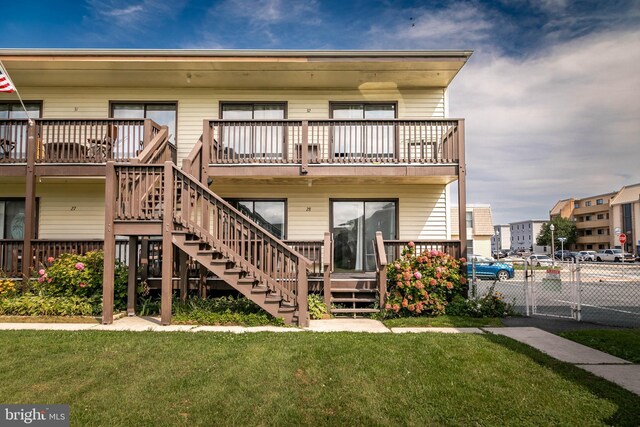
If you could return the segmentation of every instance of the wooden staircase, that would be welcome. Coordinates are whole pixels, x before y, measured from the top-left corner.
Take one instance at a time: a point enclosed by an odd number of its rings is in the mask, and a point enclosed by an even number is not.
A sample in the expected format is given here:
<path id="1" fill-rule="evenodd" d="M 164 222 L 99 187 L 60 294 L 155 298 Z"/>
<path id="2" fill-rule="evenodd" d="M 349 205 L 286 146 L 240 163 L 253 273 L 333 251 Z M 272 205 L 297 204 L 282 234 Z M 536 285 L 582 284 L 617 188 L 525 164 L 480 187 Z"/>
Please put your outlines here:
<path id="1" fill-rule="evenodd" d="M 287 324 L 308 325 L 308 260 L 220 198 L 194 176 L 179 169 L 170 161 L 163 165 L 108 165 L 114 172 L 107 175 L 115 181 L 114 214 L 114 228 L 130 224 L 129 230 L 148 222 L 154 223 L 163 236 L 163 252 L 162 323 L 169 323 L 172 287 L 171 270 L 173 245 L 273 316 L 282 318 Z M 186 287 L 180 290 L 185 295 Z"/>
<path id="2" fill-rule="evenodd" d="M 174 230 L 173 235 L 173 243 L 194 260 L 248 298 L 273 316 L 282 318 L 286 324 L 299 324 L 298 311 L 295 302 L 291 298 L 285 299 L 278 290 L 271 288 L 245 269 L 237 266 L 229 257 L 225 256 L 223 251 L 214 248 L 209 244 L 188 231 Z"/>
<path id="3" fill-rule="evenodd" d="M 350 277 L 334 274 L 331 278 L 331 296 L 330 301 L 333 306 L 337 306 L 340 308 L 332 308 L 331 313 L 338 316 L 346 315 L 355 317 L 378 312 L 380 311 L 376 304 L 379 300 L 377 280 L 374 276 L 370 277 L 365 276 L 361 277 Z"/>

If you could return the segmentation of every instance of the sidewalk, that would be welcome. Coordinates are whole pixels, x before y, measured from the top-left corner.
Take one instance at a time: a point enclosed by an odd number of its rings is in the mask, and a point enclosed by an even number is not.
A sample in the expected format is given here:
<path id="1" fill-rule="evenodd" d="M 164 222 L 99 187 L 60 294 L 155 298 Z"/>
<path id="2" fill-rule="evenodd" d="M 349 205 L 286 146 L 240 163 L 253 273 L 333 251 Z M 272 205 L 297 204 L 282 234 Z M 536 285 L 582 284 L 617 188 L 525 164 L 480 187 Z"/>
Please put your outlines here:
<path id="1" fill-rule="evenodd" d="M 401 327 L 389 329 L 380 322 L 369 319 L 346 319 L 312 320 L 307 328 L 264 326 L 255 327 L 176 325 L 162 326 L 158 318 L 150 317 L 124 317 L 109 325 L 94 324 L 24 323 L 0 323 L 0 330 L 53 330 L 76 331 L 95 330 L 110 331 L 203 332 L 251 333 L 260 332 L 331 332 L 388 333 L 488 333 L 505 336 L 528 345 L 554 358 L 578 367 L 617 384 L 634 393 L 640 395 L 640 365 L 634 365 L 627 361 L 566 339 L 534 327 L 471 328 Z"/>

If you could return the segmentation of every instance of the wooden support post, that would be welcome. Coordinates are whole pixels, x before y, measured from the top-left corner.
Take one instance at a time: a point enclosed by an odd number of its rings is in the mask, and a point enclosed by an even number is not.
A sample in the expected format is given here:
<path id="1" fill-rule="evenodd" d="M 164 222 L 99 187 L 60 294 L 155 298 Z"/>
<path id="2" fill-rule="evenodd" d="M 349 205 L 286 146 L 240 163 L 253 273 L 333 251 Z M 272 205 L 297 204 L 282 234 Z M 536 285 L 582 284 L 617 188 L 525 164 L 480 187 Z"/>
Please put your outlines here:
<path id="1" fill-rule="evenodd" d="M 114 283 L 115 275 L 115 243 L 114 222 L 116 198 L 116 185 L 115 166 L 114 162 L 107 162 L 105 176 L 105 225 L 104 248 L 103 296 L 102 324 L 113 324 Z"/>
<path id="2" fill-rule="evenodd" d="M 35 165 L 37 153 L 38 138 L 37 137 L 37 127 L 34 121 L 29 121 L 27 132 L 27 157 L 26 178 L 25 201 L 25 213 L 23 237 L 22 274 L 25 279 L 31 277 L 31 271 L 33 260 L 31 239 L 35 239 L 36 197 L 36 184 Z"/>
<path id="3" fill-rule="evenodd" d="M 388 262 L 384 245 L 383 235 L 381 231 L 377 231 L 375 237 L 376 252 L 375 252 L 378 259 L 376 260 L 377 266 L 377 276 L 380 308 L 383 309 L 386 300 L 387 284 L 387 266 Z"/>
<path id="4" fill-rule="evenodd" d="M 186 302 L 187 298 L 189 284 L 188 269 L 188 263 L 189 259 L 187 254 L 180 249 L 179 258 L 179 266 L 180 288 L 180 297 L 182 302 Z"/>
<path id="5" fill-rule="evenodd" d="M 332 238 L 332 234 L 329 232 L 324 232 L 323 259 L 323 292 L 325 305 L 329 311 L 331 307 L 331 271 L 333 252 L 332 247 L 333 243 Z"/>
<path id="6" fill-rule="evenodd" d="M 308 281 L 306 263 L 303 259 L 298 259 L 297 264 L 297 283 L 298 281 L 297 294 L 298 326 L 303 327 L 307 327 L 309 324 L 308 299 Z"/>
<path id="7" fill-rule="evenodd" d="M 200 265 L 199 272 L 199 293 L 201 298 L 207 298 L 207 277 L 208 271 L 205 267 L 201 266 Z"/>
<path id="8" fill-rule="evenodd" d="M 209 120 L 205 119 L 203 122 L 203 136 L 201 158 L 201 183 L 208 187 L 209 187 L 208 181 L 209 173 L 209 166 L 211 162 L 211 148 L 213 140 L 213 137 Z"/>
<path id="9" fill-rule="evenodd" d="M 162 274 L 161 297 L 161 325 L 169 325 L 171 322 L 172 285 L 173 273 L 173 245 L 172 241 L 173 221 L 173 162 L 165 162 L 164 167 L 164 203 L 162 237 Z"/>
<path id="10" fill-rule="evenodd" d="M 140 259 L 139 263 L 141 268 L 141 282 L 147 283 L 149 275 L 149 257 L 148 253 L 149 249 L 149 236 L 143 236 L 141 240 Z"/>
<path id="11" fill-rule="evenodd" d="M 137 277 L 137 260 L 138 236 L 130 236 L 129 240 L 128 269 L 128 282 L 127 305 L 127 316 L 135 316 L 136 295 Z"/>
<path id="12" fill-rule="evenodd" d="M 142 149 L 149 145 L 152 139 L 152 132 L 151 121 L 150 119 L 146 119 L 144 120 L 143 133 L 143 147 L 139 147 Z M 136 147 L 137 151 L 138 147 Z"/>
<path id="13" fill-rule="evenodd" d="M 308 173 L 308 150 L 309 152 L 308 138 L 309 134 L 308 129 L 308 121 L 303 119 L 301 129 L 302 134 L 301 143 L 301 167 L 300 172 L 303 176 Z"/>

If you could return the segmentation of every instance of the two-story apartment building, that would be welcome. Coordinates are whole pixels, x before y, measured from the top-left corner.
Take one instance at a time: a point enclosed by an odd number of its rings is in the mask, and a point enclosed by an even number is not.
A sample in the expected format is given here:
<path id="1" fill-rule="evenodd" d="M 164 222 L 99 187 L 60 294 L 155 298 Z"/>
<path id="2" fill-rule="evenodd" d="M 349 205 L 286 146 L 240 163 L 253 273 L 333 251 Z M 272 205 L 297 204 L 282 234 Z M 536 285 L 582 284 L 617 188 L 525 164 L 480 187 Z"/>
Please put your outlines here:
<path id="1" fill-rule="evenodd" d="M 451 240 L 449 185 L 458 183 L 458 208 L 465 213 L 464 120 L 448 118 L 448 86 L 472 53 L 468 51 L 345 51 L 0 50 L 0 57 L 23 98 L 30 121 L 13 94 L 0 94 L 0 268 L 12 276 L 26 275 L 46 257 L 65 251 L 105 250 L 104 322 L 111 322 L 113 258 L 125 259 L 130 265 L 130 313 L 134 313 L 135 280 L 161 281 L 163 324 L 170 321 L 171 292 L 205 291 L 212 276 L 243 293 L 273 314 L 304 324 L 307 289 L 317 281 L 327 300 L 353 303 L 346 313 L 362 311 L 355 300 L 363 289 L 375 293 L 386 261 L 397 255 L 402 244 L 412 240 L 460 255 L 466 253 L 465 216 L 460 214 L 460 240 Z"/>

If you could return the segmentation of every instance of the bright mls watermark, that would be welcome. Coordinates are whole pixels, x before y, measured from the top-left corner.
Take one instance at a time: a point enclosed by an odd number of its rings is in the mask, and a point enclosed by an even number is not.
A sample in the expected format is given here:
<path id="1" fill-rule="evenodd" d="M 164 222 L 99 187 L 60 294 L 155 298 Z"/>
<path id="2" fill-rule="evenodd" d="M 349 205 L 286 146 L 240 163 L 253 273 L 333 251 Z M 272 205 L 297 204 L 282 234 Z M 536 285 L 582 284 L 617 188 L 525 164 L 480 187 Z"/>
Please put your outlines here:
<path id="1" fill-rule="evenodd" d="M 6 427 L 21 426 L 27 425 L 31 426 L 62 427 L 69 427 L 69 405 L 56 404 L 54 405 L 32 405 L 10 404 L 0 404 L 0 426 Z"/>

